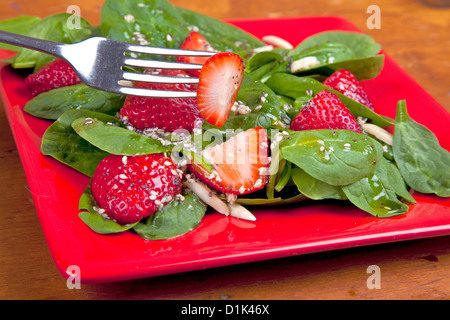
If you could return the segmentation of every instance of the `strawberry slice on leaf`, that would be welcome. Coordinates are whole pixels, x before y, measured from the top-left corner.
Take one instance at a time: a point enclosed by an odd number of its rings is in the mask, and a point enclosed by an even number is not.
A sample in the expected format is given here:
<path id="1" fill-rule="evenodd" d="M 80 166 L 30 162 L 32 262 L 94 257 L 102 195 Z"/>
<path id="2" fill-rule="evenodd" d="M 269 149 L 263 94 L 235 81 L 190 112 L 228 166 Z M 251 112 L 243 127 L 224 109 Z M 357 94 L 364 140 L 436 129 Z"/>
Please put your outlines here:
<path id="1" fill-rule="evenodd" d="M 340 70 L 336 71 L 326 79 L 323 83 L 326 86 L 333 89 L 354 100 L 364 105 L 373 111 L 374 109 L 373 103 L 369 96 L 361 84 L 354 75 L 344 68 Z"/>
<path id="2" fill-rule="evenodd" d="M 212 172 L 207 171 L 202 165 L 194 162 L 188 165 L 188 169 L 197 177 L 214 190 L 221 192 L 241 195 L 251 193 L 263 189 L 268 182 L 270 159 L 268 155 L 268 137 L 266 131 L 261 127 L 255 127 L 239 133 L 222 143 L 206 149 L 202 152 L 203 157 L 211 164 L 213 168 Z"/>
<path id="3" fill-rule="evenodd" d="M 244 72 L 244 65 L 242 60 L 237 54 L 229 52 L 222 52 L 216 54 L 208 59 L 204 64 L 201 70 L 199 78 L 199 83 L 197 91 L 197 100 L 198 108 L 202 117 L 209 123 L 215 125 L 220 128 L 227 120 L 243 80 Z"/>
<path id="4" fill-rule="evenodd" d="M 62 87 L 67 86 L 73 85 L 81 83 L 81 81 L 75 71 L 69 63 L 64 60 L 58 58 L 48 63 L 34 73 L 29 75 L 25 78 L 25 82 L 27 86 L 30 90 L 33 96 L 35 96 L 43 92 Z"/>
<path id="5" fill-rule="evenodd" d="M 345 129 L 360 133 L 362 132 L 360 127 L 352 113 L 348 109 L 340 100 L 337 95 L 327 90 L 324 90 L 319 93 L 305 105 L 301 109 L 298 115 L 294 119 L 291 124 L 290 129 L 294 131 L 317 129 Z"/>
<path id="6" fill-rule="evenodd" d="M 181 191 L 182 185 L 182 173 L 171 159 L 161 154 L 152 154 L 140 156 L 131 156 L 109 155 L 100 162 L 92 178 L 91 185 L 91 192 L 99 208 L 98 212 L 106 216 L 120 224 L 131 224 L 149 216 L 163 207 L 171 201 Z"/>

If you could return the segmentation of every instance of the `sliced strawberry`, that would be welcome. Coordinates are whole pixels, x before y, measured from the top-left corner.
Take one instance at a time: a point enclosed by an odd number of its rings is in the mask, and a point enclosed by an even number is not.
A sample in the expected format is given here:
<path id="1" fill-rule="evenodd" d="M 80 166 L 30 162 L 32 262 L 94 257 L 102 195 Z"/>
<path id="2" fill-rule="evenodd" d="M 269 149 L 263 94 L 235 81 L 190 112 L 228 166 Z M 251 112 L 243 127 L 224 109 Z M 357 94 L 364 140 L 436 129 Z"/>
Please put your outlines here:
<path id="1" fill-rule="evenodd" d="M 69 63 L 61 59 L 57 59 L 45 65 L 36 72 L 28 76 L 25 80 L 25 82 L 28 87 L 33 95 L 35 96 L 43 92 L 62 87 L 67 86 L 74 85 L 82 82 L 81 81 L 76 73 Z"/>
<path id="2" fill-rule="evenodd" d="M 141 156 L 128 156 L 110 155 L 103 159 L 98 166 L 92 178 L 91 189 L 92 194 L 99 208 L 99 212 L 120 224 L 130 224 L 138 221 L 143 218 L 147 217 L 164 206 L 169 202 L 181 191 L 182 185 L 182 175 L 171 159 L 161 154 L 153 154 Z"/>
<path id="3" fill-rule="evenodd" d="M 178 129 L 184 129 L 191 131 L 194 127 L 196 122 L 202 119 L 198 110 L 196 98 L 156 98 L 133 96 L 127 96 L 123 106 L 120 111 L 120 118 L 130 124 L 135 128 L 141 130 L 149 128 L 155 128 L 164 129 L 165 131 L 172 132 Z M 136 82 L 133 87 L 161 90 L 195 91 L 197 87 L 193 84 L 173 84 L 153 83 Z M 161 75 L 168 76 L 188 77 L 182 70 L 158 69 L 149 69 L 144 72 Z"/>
<path id="4" fill-rule="evenodd" d="M 189 168 L 191 172 L 209 186 L 214 189 L 221 192 L 236 194 L 247 194 L 262 189 L 268 182 L 268 177 L 270 161 L 268 154 L 268 139 L 267 134 L 262 127 L 256 127 L 237 134 L 226 141 L 213 147 L 205 149 L 202 153 L 205 158 L 210 162 L 213 168 L 212 173 L 209 173 L 204 167 L 196 163 L 189 164 Z"/>
<path id="5" fill-rule="evenodd" d="M 335 90 L 356 101 L 366 106 L 372 110 L 374 110 L 374 107 L 372 101 L 369 96 L 366 92 L 361 84 L 352 73 L 345 69 L 340 70 L 336 71 L 323 82 L 324 85 Z"/>
<path id="6" fill-rule="evenodd" d="M 197 93 L 197 98 L 198 108 L 202 117 L 209 123 L 215 125 L 220 128 L 227 120 L 241 85 L 244 73 L 244 65 L 242 59 L 236 54 L 227 52 L 218 53 L 208 59 L 204 64 L 200 72 L 199 83 Z"/>
<path id="7" fill-rule="evenodd" d="M 188 36 L 183 43 L 180 48 L 187 50 L 210 51 L 216 51 L 204 37 L 198 32 L 192 31 Z M 208 59 L 208 57 L 179 56 L 175 59 L 179 62 L 199 64 L 204 64 Z M 194 77 L 199 77 L 200 71 L 198 70 L 186 70 L 186 73 Z"/>
<path id="8" fill-rule="evenodd" d="M 299 113 L 294 119 L 291 124 L 290 129 L 296 131 L 315 129 L 346 129 L 361 133 L 361 129 L 352 113 L 348 109 L 340 100 L 337 95 L 326 90 L 320 92 L 301 109 Z"/>

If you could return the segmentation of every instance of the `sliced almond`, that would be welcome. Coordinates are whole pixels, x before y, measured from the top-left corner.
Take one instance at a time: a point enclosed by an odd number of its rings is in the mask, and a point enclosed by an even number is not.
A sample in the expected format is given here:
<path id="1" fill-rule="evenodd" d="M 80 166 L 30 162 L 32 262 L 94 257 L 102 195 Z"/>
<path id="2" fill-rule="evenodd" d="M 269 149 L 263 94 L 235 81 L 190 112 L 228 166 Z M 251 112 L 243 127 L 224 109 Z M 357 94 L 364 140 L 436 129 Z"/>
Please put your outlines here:
<path id="1" fill-rule="evenodd" d="M 195 180 L 189 177 L 184 183 L 185 186 L 192 190 L 199 198 L 218 212 L 222 214 L 228 215 L 230 214 L 230 210 L 226 203 L 219 198 L 210 188 L 203 183 Z"/>
<path id="2" fill-rule="evenodd" d="M 308 56 L 292 62 L 290 69 L 291 73 L 295 73 L 304 70 L 309 69 L 316 66 L 320 64 L 320 62 L 316 57 L 312 56 Z"/>
<path id="3" fill-rule="evenodd" d="M 361 126 L 364 131 L 372 135 L 389 145 L 392 145 L 393 141 L 393 137 L 391 133 L 390 133 L 386 130 L 374 124 L 368 123 L 360 123 Z"/>
<path id="4" fill-rule="evenodd" d="M 247 209 L 243 206 L 237 203 L 227 203 L 228 207 L 230 211 L 230 215 L 234 217 L 246 220 L 252 221 L 256 221 L 256 217 Z"/>
<path id="5" fill-rule="evenodd" d="M 271 45 L 268 45 L 264 46 L 256 48 L 253 49 L 253 52 L 256 53 L 264 52 L 273 50 L 275 48 Z"/>
<path id="6" fill-rule="evenodd" d="M 262 38 L 262 40 L 276 47 L 277 47 L 290 50 L 291 49 L 293 49 L 293 46 L 287 41 L 277 36 L 271 35 L 267 35 Z"/>

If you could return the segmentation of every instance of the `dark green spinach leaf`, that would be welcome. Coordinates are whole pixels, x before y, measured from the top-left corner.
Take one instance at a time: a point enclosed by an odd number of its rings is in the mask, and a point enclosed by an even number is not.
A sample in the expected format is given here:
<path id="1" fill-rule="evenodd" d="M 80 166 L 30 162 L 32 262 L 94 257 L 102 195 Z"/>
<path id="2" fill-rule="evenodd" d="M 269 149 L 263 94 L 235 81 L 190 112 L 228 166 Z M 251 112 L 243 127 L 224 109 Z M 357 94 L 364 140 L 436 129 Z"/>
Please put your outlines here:
<path id="1" fill-rule="evenodd" d="M 122 232 L 130 229 L 134 227 L 136 223 L 124 225 L 120 225 L 120 224 L 100 214 L 94 198 L 93 198 L 90 187 L 87 187 L 80 198 L 79 203 L 79 210 L 83 210 L 78 215 L 81 220 L 91 229 L 97 233 L 102 234 L 110 234 Z"/>
<path id="2" fill-rule="evenodd" d="M 41 20 L 41 18 L 36 16 L 18 16 L 13 18 L 5 20 L 0 21 L 0 30 L 22 35 L 26 35 L 29 31 L 35 24 Z M 0 48 L 3 49 L 20 52 L 23 48 L 7 44 L 0 43 Z"/>
<path id="3" fill-rule="evenodd" d="M 83 117 L 72 121 L 72 127 L 77 134 L 94 146 L 110 154 L 123 155 L 142 155 L 166 152 L 170 150 L 170 148 L 162 145 L 159 140 L 148 138 L 133 131 L 127 129 L 115 122 L 104 122 L 98 119 L 90 117 Z"/>
<path id="4" fill-rule="evenodd" d="M 59 117 L 66 111 L 70 109 L 81 109 L 94 111 L 111 115 L 115 115 L 124 104 L 125 96 L 91 88 L 83 84 L 63 87 L 44 92 L 27 102 L 24 108 L 24 111 L 34 116 L 46 119 L 56 120 Z"/>
<path id="5" fill-rule="evenodd" d="M 76 43 L 88 38 L 91 34 L 91 25 L 85 20 L 80 17 L 80 27 L 71 29 L 67 24 L 72 14 L 64 13 L 59 14 L 51 15 L 37 22 L 25 35 L 36 38 L 38 38 L 61 43 Z M 34 50 L 24 48 L 14 58 L 12 65 L 15 68 L 34 68 L 37 70 L 56 57 Z"/>
<path id="6" fill-rule="evenodd" d="M 281 141 L 280 146 L 281 158 L 291 162 L 315 178 L 331 185 L 344 185 L 352 183 L 369 176 L 374 172 L 377 164 L 383 155 L 383 151 L 381 145 L 375 140 L 362 134 L 347 130 L 335 130 L 324 129 L 320 130 L 310 130 L 290 132 L 290 139 Z"/>
<path id="7" fill-rule="evenodd" d="M 345 195 L 342 191 L 340 187 L 331 185 L 327 183 L 314 178 L 302 169 L 295 166 L 292 170 L 291 178 L 297 187 L 299 192 L 311 199 L 317 200 L 326 199 L 346 199 Z"/>
<path id="8" fill-rule="evenodd" d="M 211 17 L 186 9 L 180 7 L 176 7 L 184 20 L 183 27 L 198 30 L 215 49 L 219 51 L 230 51 L 241 55 L 241 57 L 245 58 L 250 50 L 255 48 L 264 46 L 266 44 L 256 37 L 245 31 L 232 25 Z"/>
<path id="9" fill-rule="evenodd" d="M 384 55 L 380 55 L 382 54 L 368 57 L 358 58 L 320 65 L 299 72 L 295 74 L 299 76 L 314 75 L 319 74 L 325 76 L 325 77 L 329 76 L 336 71 L 342 69 L 346 69 L 350 72 L 359 80 L 373 79 L 380 73 L 383 67 L 384 63 Z"/>
<path id="10" fill-rule="evenodd" d="M 159 47 L 174 48 L 179 48 L 189 33 L 187 28 L 184 24 L 182 15 L 171 3 L 165 0 L 106 0 L 102 8 L 100 25 L 102 34 L 106 37 L 125 42 L 142 44 Z M 151 58 L 162 60 L 173 59 L 173 57 L 155 56 Z"/>
<path id="11" fill-rule="evenodd" d="M 361 209 L 377 217 L 389 217 L 405 213 L 409 210 L 409 206 L 397 199 L 399 195 L 409 202 L 414 203 L 416 202 L 408 192 L 400 175 L 396 167 L 385 159 L 382 158 L 373 175 L 364 178 L 354 183 L 341 187 L 344 193 L 352 203 Z"/>
<path id="12" fill-rule="evenodd" d="M 92 145 L 76 133 L 72 128 L 72 122 L 77 119 L 83 117 L 89 117 L 120 125 L 120 123 L 115 117 L 91 111 L 74 109 L 67 111 L 60 117 L 47 129 L 42 138 L 41 148 L 43 155 L 48 155 L 63 163 L 88 176 L 92 176 L 99 162 L 109 154 Z"/>
<path id="13" fill-rule="evenodd" d="M 200 223 L 206 212 L 207 206 L 194 193 L 190 192 L 189 194 L 185 195 L 185 199 L 181 202 L 173 200 L 164 207 L 147 218 L 142 220 L 132 228 L 142 237 L 149 240 L 158 240 L 174 238 L 174 237 L 182 235 L 196 228 Z"/>
<path id="14" fill-rule="evenodd" d="M 432 193 L 442 197 L 446 197 L 450 196 L 450 153 L 441 147 L 435 135 L 427 128 L 411 119 L 407 111 L 406 102 L 403 100 L 398 102 L 395 128 L 393 142 L 393 152 L 395 161 L 403 178 L 410 187 L 417 191 L 424 193 Z"/>
<path id="15" fill-rule="evenodd" d="M 298 54 L 298 53 L 318 45 L 326 43 L 339 43 L 345 45 L 352 50 L 356 58 L 368 57 L 376 54 L 380 52 L 381 46 L 375 42 L 373 38 L 363 33 L 343 31 L 326 31 L 311 36 L 302 41 L 293 51 L 292 55 Z"/>

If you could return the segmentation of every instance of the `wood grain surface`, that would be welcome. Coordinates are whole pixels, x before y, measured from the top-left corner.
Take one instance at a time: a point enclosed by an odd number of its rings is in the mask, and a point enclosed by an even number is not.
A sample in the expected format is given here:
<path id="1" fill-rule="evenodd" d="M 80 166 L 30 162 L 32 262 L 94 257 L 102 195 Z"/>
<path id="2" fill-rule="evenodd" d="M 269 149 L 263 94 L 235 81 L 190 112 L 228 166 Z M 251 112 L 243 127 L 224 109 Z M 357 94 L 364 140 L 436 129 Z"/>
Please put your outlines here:
<path id="1" fill-rule="evenodd" d="M 81 289 L 68 289 L 66 282 L 56 268 L 48 249 L 27 184 L 16 146 L 3 108 L 0 108 L 0 298 L 6 300 L 52 299 L 160 299 L 225 300 L 242 299 L 246 300 L 355 299 L 450 299 L 450 236 L 409 241 L 326 252 L 273 260 L 131 281 L 103 284 L 83 284 Z M 301 16 L 318 16 L 331 15 L 346 18 L 381 44 L 384 50 L 442 105 L 450 112 L 450 35 L 450 1 L 382 0 L 376 2 L 369 0 L 352 1 L 332 0 L 299 1 L 295 0 L 223 0 L 219 1 L 203 0 L 171 0 L 173 4 L 185 7 L 221 19 L 234 19 Z M 65 12 L 69 5 L 79 5 L 82 16 L 93 24 L 98 24 L 103 0 L 1 0 L 0 5 L 0 20 L 20 15 L 38 15 L 42 17 L 59 12 Z M 381 29 L 368 29 L 366 23 L 369 16 L 365 11 L 373 3 L 381 8 Z M 369 276 L 366 269 L 371 265 L 378 265 L 381 271 L 381 289 L 368 289 L 366 282 Z"/>

